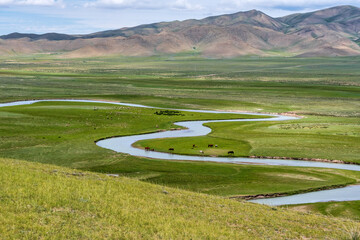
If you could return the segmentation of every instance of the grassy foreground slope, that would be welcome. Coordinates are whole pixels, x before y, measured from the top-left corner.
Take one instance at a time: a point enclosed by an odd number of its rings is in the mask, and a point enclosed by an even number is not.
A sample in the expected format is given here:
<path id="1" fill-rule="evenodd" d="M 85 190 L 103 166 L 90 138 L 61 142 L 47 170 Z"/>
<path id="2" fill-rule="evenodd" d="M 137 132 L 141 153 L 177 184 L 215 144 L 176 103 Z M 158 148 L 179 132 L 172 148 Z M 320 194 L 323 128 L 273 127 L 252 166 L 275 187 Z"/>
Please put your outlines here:
<path id="1" fill-rule="evenodd" d="M 115 178 L 100 174 L 85 172 L 53 166 L 14 160 L 0 159 L 0 186 L 1 190 L 0 211 L 0 239 L 40 239 L 45 238 L 60 239 L 117 239 L 121 238 L 128 239 L 245 239 L 328 239 L 349 239 L 357 233 L 360 228 L 360 224 L 356 222 L 274 208 L 248 203 L 229 200 L 217 197 L 183 191 L 150 184 L 127 178 Z"/>

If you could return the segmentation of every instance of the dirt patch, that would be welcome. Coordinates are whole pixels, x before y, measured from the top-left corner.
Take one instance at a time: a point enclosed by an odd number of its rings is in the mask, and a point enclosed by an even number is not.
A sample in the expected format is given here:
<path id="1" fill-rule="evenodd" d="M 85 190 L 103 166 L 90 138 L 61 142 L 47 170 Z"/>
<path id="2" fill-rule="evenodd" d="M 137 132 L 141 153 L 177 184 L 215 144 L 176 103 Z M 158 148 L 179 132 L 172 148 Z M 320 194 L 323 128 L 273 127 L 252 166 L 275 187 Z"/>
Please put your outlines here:
<path id="1" fill-rule="evenodd" d="M 289 178 L 305 180 L 316 181 L 326 181 L 320 178 L 310 176 L 299 174 L 285 174 L 287 173 L 281 174 L 270 174 L 270 173 L 266 175 L 273 176 Z"/>
<path id="2" fill-rule="evenodd" d="M 297 206 L 290 208 L 293 210 L 302 212 L 306 212 L 306 213 L 311 211 L 310 207 L 305 205 L 301 205 L 303 206 Z"/>

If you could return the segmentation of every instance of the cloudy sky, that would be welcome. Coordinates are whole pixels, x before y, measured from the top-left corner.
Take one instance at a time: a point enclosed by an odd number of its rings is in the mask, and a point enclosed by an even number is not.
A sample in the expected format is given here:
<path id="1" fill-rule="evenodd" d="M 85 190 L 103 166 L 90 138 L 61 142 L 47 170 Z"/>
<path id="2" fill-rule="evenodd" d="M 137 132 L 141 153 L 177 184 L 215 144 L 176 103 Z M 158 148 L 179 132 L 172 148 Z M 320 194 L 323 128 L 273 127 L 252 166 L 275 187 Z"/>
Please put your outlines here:
<path id="1" fill-rule="evenodd" d="M 15 32 L 30 33 L 37 33 L 56 32 L 74 34 L 79 33 L 79 34 L 119 28 L 135 26 L 141 24 L 164 21 L 181 20 L 192 18 L 199 19 L 209 16 L 248 10 L 255 9 L 260 10 L 273 17 L 282 16 L 293 13 L 310 11 L 340 5 L 351 5 L 360 7 L 360 0 L 244 0 L 142 0 L 0 0 L 0 35 Z"/>

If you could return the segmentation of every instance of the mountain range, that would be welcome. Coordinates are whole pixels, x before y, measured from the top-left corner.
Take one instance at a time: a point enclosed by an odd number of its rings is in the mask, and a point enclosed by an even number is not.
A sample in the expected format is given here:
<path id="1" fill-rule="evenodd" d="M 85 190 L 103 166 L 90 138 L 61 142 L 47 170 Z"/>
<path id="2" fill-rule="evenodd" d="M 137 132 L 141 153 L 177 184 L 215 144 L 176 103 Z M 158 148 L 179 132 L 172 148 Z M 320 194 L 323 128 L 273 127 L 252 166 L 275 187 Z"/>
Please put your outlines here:
<path id="1" fill-rule="evenodd" d="M 360 8 L 352 6 L 339 6 L 318 11 L 291 15 L 278 18 L 274 18 L 256 10 L 218 16 L 214 16 L 199 20 L 192 19 L 183 21 L 163 22 L 100 32 L 83 35 L 72 35 L 53 33 L 41 34 L 26 34 L 16 33 L 0 36 L 0 55 L 14 54 L 45 53 L 61 52 L 63 57 L 88 57 L 112 55 L 139 56 L 145 56 L 161 54 L 174 54 L 184 52 L 195 52 L 205 57 L 226 58 L 248 55 L 271 56 L 298 56 L 302 57 L 323 56 L 347 56 L 360 55 Z"/>

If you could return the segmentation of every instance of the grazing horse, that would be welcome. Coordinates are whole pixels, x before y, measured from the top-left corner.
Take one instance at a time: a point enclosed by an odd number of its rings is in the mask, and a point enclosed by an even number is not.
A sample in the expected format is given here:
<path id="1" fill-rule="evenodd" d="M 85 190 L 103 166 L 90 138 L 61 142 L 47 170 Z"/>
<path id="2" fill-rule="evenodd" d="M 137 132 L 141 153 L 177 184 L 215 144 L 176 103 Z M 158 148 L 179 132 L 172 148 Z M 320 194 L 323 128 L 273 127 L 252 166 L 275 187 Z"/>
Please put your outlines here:
<path id="1" fill-rule="evenodd" d="M 215 146 L 212 144 L 208 144 L 208 147 L 212 147 L 211 148 Z"/>
<path id="2" fill-rule="evenodd" d="M 204 151 L 200 150 L 199 152 L 202 154 L 204 154 Z"/>
<path id="3" fill-rule="evenodd" d="M 235 151 L 228 151 L 229 156 L 231 153 L 233 156 L 234 152 Z"/>
<path id="4" fill-rule="evenodd" d="M 150 147 L 145 147 L 146 152 L 147 151 L 150 151 Z"/>
<path id="5" fill-rule="evenodd" d="M 193 144 L 193 148 L 197 147 L 195 146 L 197 145 Z"/>
<path id="6" fill-rule="evenodd" d="M 174 151 L 174 148 L 169 148 L 169 151 Z"/>

